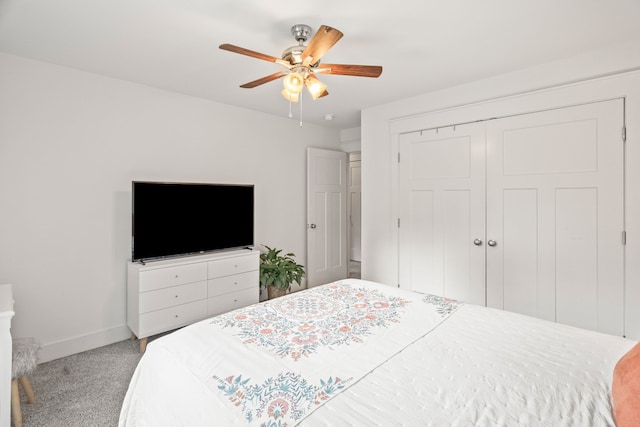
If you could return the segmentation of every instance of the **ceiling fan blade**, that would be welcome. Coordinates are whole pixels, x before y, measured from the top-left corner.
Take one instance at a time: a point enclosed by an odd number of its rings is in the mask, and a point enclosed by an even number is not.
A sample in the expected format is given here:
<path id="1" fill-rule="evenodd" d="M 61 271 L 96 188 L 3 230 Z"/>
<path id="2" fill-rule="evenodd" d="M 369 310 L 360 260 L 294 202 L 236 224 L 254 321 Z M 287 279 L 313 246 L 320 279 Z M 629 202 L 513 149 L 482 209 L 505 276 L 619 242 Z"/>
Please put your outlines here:
<path id="1" fill-rule="evenodd" d="M 244 84 L 239 87 L 244 88 L 253 88 L 263 84 L 277 79 L 289 73 L 286 71 L 281 71 L 261 78 Z"/>
<path id="2" fill-rule="evenodd" d="M 221 44 L 219 47 L 220 49 L 248 56 L 267 61 L 272 62 L 281 62 L 282 60 L 273 56 L 254 51 L 233 45 L 229 44 Z"/>
<path id="3" fill-rule="evenodd" d="M 320 58 L 334 45 L 342 38 L 343 33 L 336 29 L 325 25 L 322 25 L 318 30 L 305 49 L 302 55 L 303 63 L 306 66 L 317 63 Z"/>
<path id="4" fill-rule="evenodd" d="M 320 67 L 314 70 L 314 73 L 343 75 L 352 76 L 371 77 L 375 78 L 380 76 L 382 72 L 382 67 L 380 66 L 359 65 L 337 64 L 326 64 L 322 63 Z"/>

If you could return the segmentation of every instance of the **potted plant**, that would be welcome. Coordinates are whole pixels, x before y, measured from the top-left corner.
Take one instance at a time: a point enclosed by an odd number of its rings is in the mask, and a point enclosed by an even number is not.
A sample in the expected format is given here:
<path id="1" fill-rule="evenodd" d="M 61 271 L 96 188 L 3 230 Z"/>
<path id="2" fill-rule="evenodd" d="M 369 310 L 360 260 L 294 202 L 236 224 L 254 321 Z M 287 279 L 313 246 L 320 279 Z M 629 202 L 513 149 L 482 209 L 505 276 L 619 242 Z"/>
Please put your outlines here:
<path id="1" fill-rule="evenodd" d="M 292 282 L 300 284 L 302 279 L 305 275 L 304 267 L 296 262 L 294 253 L 281 254 L 282 250 L 268 247 L 264 245 L 267 251 L 260 254 L 260 286 L 267 288 L 268 299 L 275 298 L 286 294 L 290 291 Z"/>

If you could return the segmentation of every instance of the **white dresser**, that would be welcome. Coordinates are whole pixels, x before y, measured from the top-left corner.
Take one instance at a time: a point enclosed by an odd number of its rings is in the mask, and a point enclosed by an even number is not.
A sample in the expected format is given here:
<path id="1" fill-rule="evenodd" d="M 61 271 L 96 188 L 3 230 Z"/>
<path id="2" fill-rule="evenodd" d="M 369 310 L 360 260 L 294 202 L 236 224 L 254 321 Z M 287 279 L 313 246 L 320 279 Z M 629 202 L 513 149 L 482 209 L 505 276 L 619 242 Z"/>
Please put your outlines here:
<path id="1" fill-rule="evenodd" d="M 11 417 L 11 381 L 12 359 L 12 338 L 10 333 L 11 321 L 14 315 L 13 304 L 12 285 L 0 285 L 0 427 L 10 427 Z"/>
<path id="2" fill-rule="evenodd" d="M 213 254 L 142 263 L 128 262 L 128 301 L 127 312 L 128 326 L 140 340 L 141 352 L 145 349 L 147 337 L 184 326 L 209 317 L 259 302 L 259 250 L 239 250 Z"/>

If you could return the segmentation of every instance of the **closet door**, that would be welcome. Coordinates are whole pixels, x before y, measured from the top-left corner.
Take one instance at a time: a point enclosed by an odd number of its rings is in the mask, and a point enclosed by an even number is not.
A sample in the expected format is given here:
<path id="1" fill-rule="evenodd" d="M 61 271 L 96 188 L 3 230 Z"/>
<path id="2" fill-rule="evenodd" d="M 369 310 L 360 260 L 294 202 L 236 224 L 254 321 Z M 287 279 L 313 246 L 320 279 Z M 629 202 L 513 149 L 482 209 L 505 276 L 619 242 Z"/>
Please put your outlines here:
<path id="1" fill-rule="evenodd" d="M 576 326 L 618 335 L 623 334 L 623 181 L 624 150 L 621 134 L 623 123 L 623 100 L 613 100 L 579 106 L 511 117 L 487 122 L 487 238 L 490 245 L 487 249 L 487 305 Z"/>
<path id="2" fill-rule="evenodd" d="M 471 124 L 462 126 L 399 135 L 399 283 L 402 288 L 454 298 L 485 306 L 485 124 Z"/>

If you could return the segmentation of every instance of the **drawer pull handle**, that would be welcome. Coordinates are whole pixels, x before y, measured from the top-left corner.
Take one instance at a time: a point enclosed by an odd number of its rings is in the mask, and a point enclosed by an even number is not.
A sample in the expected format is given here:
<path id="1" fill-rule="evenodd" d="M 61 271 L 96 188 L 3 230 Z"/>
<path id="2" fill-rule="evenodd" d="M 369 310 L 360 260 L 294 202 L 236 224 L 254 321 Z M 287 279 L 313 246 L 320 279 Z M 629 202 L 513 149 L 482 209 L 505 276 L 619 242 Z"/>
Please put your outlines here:
<path id="1" fill-rule="evenodd" d="M 175 318 L 178 318 L 179 317 L 177 313 L 175 316 Z"/>
<path id="2" fill-rule="evenodd" d="M 237 299 L 234 299 L 234 302 L 237 302 Z"/>
<path id="3" fill-rule="evenodd" d="M 175 277 L 176 278 L 180 277 L 176 274 Z"/>
<path id="4" fill-rule="evenodd" d="M 175 298 L 178 298 L 179 296 L 180 295 L 175 295 Z"/>

